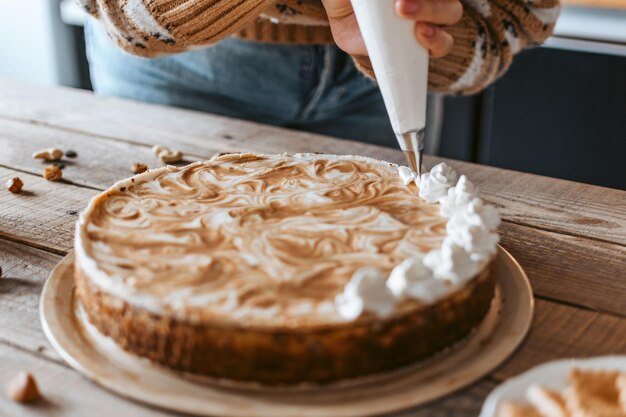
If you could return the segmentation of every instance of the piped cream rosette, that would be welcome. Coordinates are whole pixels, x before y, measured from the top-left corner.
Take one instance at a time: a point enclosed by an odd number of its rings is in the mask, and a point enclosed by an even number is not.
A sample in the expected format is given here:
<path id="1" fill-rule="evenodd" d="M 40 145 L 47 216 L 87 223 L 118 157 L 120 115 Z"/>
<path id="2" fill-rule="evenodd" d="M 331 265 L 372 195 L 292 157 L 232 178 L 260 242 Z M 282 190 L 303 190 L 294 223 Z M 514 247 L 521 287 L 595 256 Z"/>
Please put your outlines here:
<path id="1" fill-rule="evenodd" d="M 419 190 L 419 196 L 428 203 L 440 205 L 441 214 L 449 219 L 446 226 L 446 236 L 441 247 L 426 253 L 418 253 L 402 262 L 393 269 L 389 276 L 385 276 L 381 271 L 370 267 L 356 271 L 342 293 L 337 295 L 335 302 L 338 312 L 347 320 L 355 319 L 367 311 L 382 317 L 390 316 L 398 303 L 408 298 L 418 300 L 425 303 L 433 303 L 456 290 L 477 274 L 495 254 L 499 237 L 495 231 L 501 221 L 496 207 L 484 203 L 478 196 L 473 184 L 463 174 L 459 179 L 455 170 L 445 162 L 437 165 L 419 179 L 406 167 L 399 167 L 399 175 L 405 185 L 415 182 Z"/>

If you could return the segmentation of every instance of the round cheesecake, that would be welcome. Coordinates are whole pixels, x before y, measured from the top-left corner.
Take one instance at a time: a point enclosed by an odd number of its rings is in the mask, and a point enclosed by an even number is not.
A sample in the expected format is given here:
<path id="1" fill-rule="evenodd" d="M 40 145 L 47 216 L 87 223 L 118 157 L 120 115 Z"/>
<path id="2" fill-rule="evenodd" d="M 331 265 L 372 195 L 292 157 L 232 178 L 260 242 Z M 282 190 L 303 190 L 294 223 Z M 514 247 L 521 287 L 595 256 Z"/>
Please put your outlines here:
<path id="1" fill-rule="evenodd" d="M 229 154 L 180 168 L 167 166 L 120 182 L 93 199 L 77 223 L 75 277 L 78 296 L 91 324 L 125 350 L 172 369 L 210 377 L 267 384 L 325 383 L 393 370 L 425 358 L 463 339 L 479 324 L 491 305 L 495 287 L 493 268 L 495 243 L 481 253 L 479 238 L 457 245 L 449 240 L 468 233 L 455 234 L 454 219 L 442 214 L 444 205 L 427 201 L 414 181 L 403 180 L 396 165 L 364 157 L 309 154 L 285 155 Z M 429 278 L 399 279 L 405 284 L 386 287 L 403 262 L 424 256 Z M 465 210 L 451 188 L 448 199 Z M 462 259 L 443 250 L 449 246 L 461 252 Z M 403 293 L 400 287 L 417 288 L 421 290 Z M 383 302 L 386 308 L 373 308 Z"/>

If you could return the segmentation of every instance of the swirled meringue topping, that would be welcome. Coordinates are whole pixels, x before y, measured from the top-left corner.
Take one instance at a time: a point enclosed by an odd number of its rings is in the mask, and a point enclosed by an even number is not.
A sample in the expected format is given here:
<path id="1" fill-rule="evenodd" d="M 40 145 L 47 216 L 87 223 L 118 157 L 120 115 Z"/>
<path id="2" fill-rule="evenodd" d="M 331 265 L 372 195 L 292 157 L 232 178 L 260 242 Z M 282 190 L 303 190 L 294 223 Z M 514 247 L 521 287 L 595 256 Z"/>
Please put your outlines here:
<path id="1" fill-rule="evenodd" d="M 335 301 L 337 294 L 344 294 L 344 304 L 354 311 L 385 313 L 385 301 L 371 303 L 370 288 L 378 288 L 379 281 L 362 278 L 350 288 L 345 287 L 363 267 L 377 268 L 386 278 L 394 267 L 412 255 L 440 248 L 446 235 L 446 218 L 440 214 L 439 207 L 422 201 L 414 184 L 405 186 L 398 175 L 397 166 L 368 158 L 305 154 L 292 156 L 272 155 L 232 154 L 180 168 L 168 167 L 148 172 L 119 183 L 93 200 L 78 223 L 76 249 L 78 265 L 100 289 L 154 312 L 164 312 L 191 320 L 204 320 L 274 326 L 301 326 L 333 323 L 346 320 Z M 447 179 L 444 170 L 433 178 Z"/>
<path id="2" fill-rule="evenodd" d="M 457 210 L 461 209 L 468 205 L 473 199 L 477 198 L 477 194 L 473 185 L 467 178 L 465 175 L 461 175 L 456 185 L 448 190 L 447 195 L 439 200 L 441 212 L 444 216 L 449 217 Z"/>
<path id="3" fill-rule="evenodd" d="M 363 267 L 355 272 L 351 280 L 345 287 L 343 292 L 336 296 L 336 303 L 340 313 L 345 319 L 350 320 L 356 319 L 365 311 L 370 311 L 380 317 L 388 317 L 393 311 L 396 304 L 396 300 L 394 296 L 387 287 L 387 278 L 381 271 L 376 268 L 370 267 Z"/>
<path id="4" fill-rule="evenodd" d="M 457 174 L 455 170 L 446 163 L 441 163 L 431 169 L 431 172 L 423 174 L 419 180 L 419 196 L 429 203 L 435 203 L 447 195 L 448 189 L 456 183 L 457 179 Z"/>

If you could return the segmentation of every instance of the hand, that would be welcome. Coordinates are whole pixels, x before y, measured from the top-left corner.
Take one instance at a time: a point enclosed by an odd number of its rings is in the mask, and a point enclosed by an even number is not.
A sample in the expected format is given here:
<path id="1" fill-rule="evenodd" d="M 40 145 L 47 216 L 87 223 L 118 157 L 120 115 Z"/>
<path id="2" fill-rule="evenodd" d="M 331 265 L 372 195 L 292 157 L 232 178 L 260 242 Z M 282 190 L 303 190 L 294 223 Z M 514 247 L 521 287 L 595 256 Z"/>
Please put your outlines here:
<path id="1" fill-rule="evenodd" d="M 453 25 L 461 19 L 463 10 L 460 0 L 396 0 L 395 5 L 396 11 L 401 17 L 415 21 L 415 37 L 417 41 L 430 51 L 430 55 L 435 58 L 443 57 L 451 51 L 454 42 L 452 36 L 439 25 Z M 363 66 L 371 68 L 367 51 L 352 8 L 350 0 L 322 0 L 328 15 L 333 36 L 339 48 L 352 56 Z"/>

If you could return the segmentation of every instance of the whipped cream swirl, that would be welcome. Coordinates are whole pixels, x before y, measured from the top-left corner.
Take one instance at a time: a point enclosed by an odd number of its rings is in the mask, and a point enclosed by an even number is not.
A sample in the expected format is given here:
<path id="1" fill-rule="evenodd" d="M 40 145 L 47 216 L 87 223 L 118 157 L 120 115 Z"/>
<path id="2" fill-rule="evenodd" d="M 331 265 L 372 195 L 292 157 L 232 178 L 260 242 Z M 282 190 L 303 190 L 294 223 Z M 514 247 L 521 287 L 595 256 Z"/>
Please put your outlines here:
<path id="1" fill-rule="evenodd" d="M 387 282 L 387 286 L 396 297 L 397 299 L 412 298 L 426 303 L 430 303 L 435 301 L 446 294 L 450 291 L 450 284 L 442 280 L 433 279 L 433 271 L 424 264 L 422 255 L 420 255 L 407 259 L 394 268 L 391 273 Z"/>
<path id="2" fill-rule="evenodd" d="M 424 173 L 419 181 L 419 196 L 430 204 L 435 203 L 447 195 L 448 189 L 456 183 L 457 179 L 457 174 L 455 170 L 446 163 L 440 163 L 431 169 L 429 173 Z"/>
<path id="3" fill-rule="evenodd" d="M 366 299 L 362 294 L 363 290 L 357 293 L 356 285 L 363 286 L 365 272 L 357 271 L 343 293 L 338 296 L 336 301 L 339 312 L 347 319 L 355 318 L 368 308 L 371 312 L 384 311 L 384 316 L 388 315 L 389 301 L 393 300 L 396 305 L 407 298 L 426 303 L 432 303 L 446 296 L 476 275 L 480 270 L 495 254 L 499 238 L 495 230 L 501 222 L 496 208 L 485 204 L 477 197 L 477 193 L 472 183 L 463 175 L 453 187 L 458 175 L 448 164 L 443 163 L 434 167 L 429 174 L 424 174 L 419 182 L 419 196 L 430 203 L 439 202 L 441 214 L 449 219 L 446 225 L 446 236 L 441 247 L 431 250 L 425 255 L 419 251 L 412 254 L 394 268 L 383 286 L 384 277 L 380 275 L 380 271 L 369 271 L 367 291 L 376 287 L 379 292 L 377 300 L 371 293 Z M 407 167 L 399 167 L 398 174 L 404 184 L 409 185 L 415 178 Z"/>
<path id="4" fill-rule="evenodd" d="M 461 209 L 468 205 L 474 198 L 477 198 L 477 194 L 474 185 L 469 181 L 465 175 L 461 175 L 456 185 L 448 190 L 447 195 L 439 200 L 440 206 L 441 214 L 447 217 L 451 217 L 456 210 Z"/>
<path id="5" fill-rule="evenodd" d="M 474 198 L 464 209 L 456 211 L 447 223 L 446 229 L 448 237 L 446 239 L 461 247 L 463 247 L 473 260 L 479 261 L 487 259 L 495 253 L 499 237 L 495 231 L 500 222 L 499 217 L 495 208 L 488 205 L 484 205 L 480 199 Z"/>
<path id="6" fill-rule="evenodd" d="M 386 277 L 379 269 L 372 267 L 363 267 L 355 272 L 351 279 L 345 287 L 343 292 L 336 297 L 336 305 L 341 315 L 347 320 L 353 320 L 360 316 L 364 311 L 369 311 L 381 317 L 389 316 L 395 308 L 396 300 L 393 294 L 388 288 L 386 284 Z"/>
<path id="7" fill-rule="evenodd" d="M 437 279 L 450 281 L 454 283 L 459 284 L 470 278 L 478 272 L 478 264 L 465 249 L 447 238 L 440 249 L 429 252 L 424 258 L 424 265 L 433 271 L 433 275 Z"/>

